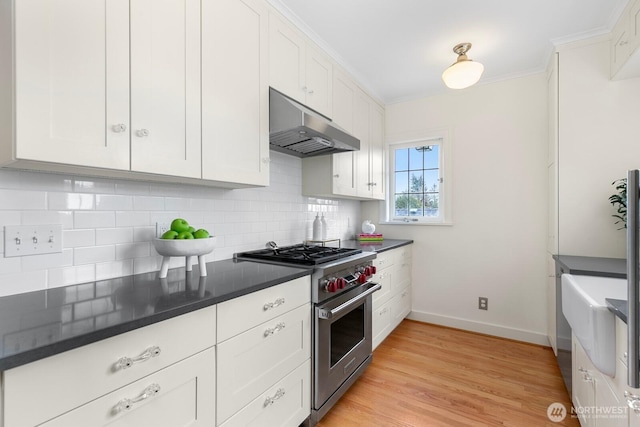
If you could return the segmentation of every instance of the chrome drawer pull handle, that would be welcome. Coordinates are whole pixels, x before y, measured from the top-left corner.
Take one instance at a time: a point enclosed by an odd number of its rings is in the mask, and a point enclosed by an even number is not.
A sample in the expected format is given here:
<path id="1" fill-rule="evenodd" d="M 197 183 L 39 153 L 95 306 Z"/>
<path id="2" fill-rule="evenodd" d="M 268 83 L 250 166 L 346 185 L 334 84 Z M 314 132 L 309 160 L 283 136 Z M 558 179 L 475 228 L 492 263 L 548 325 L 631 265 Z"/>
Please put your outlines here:
<path id="1" fill-rule="evenodd" d="M 267 407 L 274 404 L 274 403 L 285 395 L 285 389 L 283 388 L 279 388 L 273 397 L 268 397 L 266 398 L 263 406 Z"/>
<path id="2" fill-rule="evenodd" d="M 158 394 L 161 388 L 158 384 L 152 384 L 143 390 L 144 391 L 138 396 L 132 399 L 125 398 L 121 400 L 114 406 L 113 411 L 116 414 L 121 412 L 125 410 L 130 410 L 134 404 L 145 400 Z"/>
<path id="3" fill-rule="evenodd" d="M 265 311 L 272 309 L 284 304 L 285 302 L 285 298 L 281 297 L 272 302 L 266 303 L 264 304 L 263 309 Z"/>
<path id="4" fill-rule="evenodd" d="M 283 322 L 279 322 L 275 327 L 266 329 L 264 333 L 264 337 L 268 337 L 284 329 L 285 327 L 285 323 Z"/>
<path id="5" fill-rule="evenodd" d="M 124 357 L 120 358 L 114 365 L 115 370 L 126 369 L 130 367 L 135 363 L 147 361 L 151 358 L 158 356 L 161 352 L 161 348 L 157 346 L 153 346 L 146 349 L 143 353 L 138 356 L 134 358 Z"/>
<path id="6" fill-rule="evenodd" d="M 640 413 L 640 396 L 631 393 L 625 390 L 624 395 L 627 400 L 628 407 L 634 411 L 636 413 Z"/>

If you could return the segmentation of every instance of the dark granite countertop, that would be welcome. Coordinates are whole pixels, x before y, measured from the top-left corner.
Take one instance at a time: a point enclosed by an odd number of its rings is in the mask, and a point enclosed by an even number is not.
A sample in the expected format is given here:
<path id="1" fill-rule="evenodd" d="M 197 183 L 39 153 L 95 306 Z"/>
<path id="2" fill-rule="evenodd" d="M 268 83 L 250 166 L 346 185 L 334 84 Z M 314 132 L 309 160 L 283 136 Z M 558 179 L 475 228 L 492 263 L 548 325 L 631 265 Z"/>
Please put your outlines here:
<path id="1" fill-rule="evenodd" d="M 281 266 L 244 261 L 225 260 L 207 264 L 207 277 L 200 277 L 197 264 L 189 274 L 182 268 L 170 270 L 167 279 L 157 279 L 157 272 L 136 275 L 8 296 L 0 297 L 0 371 L 15 367 L 145 326 L 310 274 L 311 269 Z"/>
<path id="2" fill-rule="evenodd" d="M 554 255 L 553 258 L 565 268 L 565 272 L 576 275 L 582 275 L 606 277 L 621 278 L 626 278 L 626 259 L 614 258 L 585 257 L 581 256 Z"/>
<path id="3" fill-rule="evenodd" d="M 413 240 L 387 239 L 386 238 L 380 242 L 361 242 L 357 240 L 353 240 L 341 241 L 341 247 L 361 249 L 365 252 L 382 252 L 400 247 L 406 245 L 413 244 Z"/>
<path id="4" fill-rule="evenodd" d="M 608 308 L 611 311 L 624 322 L 627 323 L 628 309 L 627 300 L 623 300 L 606 298 L 605 301 L 607 302 Z"/>

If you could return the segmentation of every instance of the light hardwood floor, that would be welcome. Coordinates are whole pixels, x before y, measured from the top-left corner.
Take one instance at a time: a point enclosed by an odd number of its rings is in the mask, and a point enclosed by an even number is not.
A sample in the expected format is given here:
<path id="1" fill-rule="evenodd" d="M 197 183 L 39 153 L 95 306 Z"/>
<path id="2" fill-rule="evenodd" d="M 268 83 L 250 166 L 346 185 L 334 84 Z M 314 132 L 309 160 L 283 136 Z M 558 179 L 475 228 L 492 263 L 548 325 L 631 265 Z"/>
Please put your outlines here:
<path id="1" fill-rule="evenodd" d="M 578 421 L 569 414 L 562 423 L 551 422 L 547 416 L 547 407 L 554 402 L 562 403 L 570 412 L 571 404 L 552 350 L 550 348 L 407 320 L 406 320 L 375 350 L 373 361 L 362 376 L 319 423 L 317 427 L 385 426 L 511 426 L 515 427 L 554 426 L 579 426 Z"/>

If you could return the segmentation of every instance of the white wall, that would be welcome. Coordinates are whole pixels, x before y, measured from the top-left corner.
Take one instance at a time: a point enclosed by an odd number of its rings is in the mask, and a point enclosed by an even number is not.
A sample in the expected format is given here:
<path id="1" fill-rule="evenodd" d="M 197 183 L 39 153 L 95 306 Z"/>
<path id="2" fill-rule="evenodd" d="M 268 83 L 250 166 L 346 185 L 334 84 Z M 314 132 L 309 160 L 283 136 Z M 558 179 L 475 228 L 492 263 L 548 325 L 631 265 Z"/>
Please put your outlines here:
<path id="1" fill-rule="evenodd" d="M 453 145 L 453 226 L 378 225 L 378 229 L 388 237 L 414 239 L 413 262 L 413 307 L 412 318 L 547 345 L 546 326 L 545 261 L 547 206 L 547 167 L 546 80 L 542 74 L 447 93 L 442 95 L 389 105 L 386 111 L 386 129 L 388 138 L 398 134 L 448 127 Z M 362 218 L 379 222 L 379 203 L 369 202 L 363 204 Z M 477 309 L 479 296 L 489 297 L 489 311 L 482 311 Z"/>
<path id="2" fill-rule="evenodd" d="M 197 228 L 206 228 L 217 237 L 217 246 L 207 261 L 231 258 L 234 252 L 262 248 L 267 241 L 274 240 L 281 245 L 299 243 L 311 236 L 311 225 L 317 211 L 325 212 L 329 228 L 328 237 L 345 238 L 354 234 L 353 225 L 360 222 L 360 202 L 311 198 L 301 196 L 301 159 L 271 152 L 271 185 L 265 188 L 229 190 L 180 184 L 167 184 L 91 178 L 0 169 L 0 296 L 159 270 L 160 259 L 152 245 L 156 221 L 168 221 L 177 217 L 185 218 Z M 58 254 L 4 258 L 4 225 L 63 223 L 63 252 Z M 172 260 L 172 268 L 184 264 L 184 259 Z"/>
<path id="3" fill-rule="evenodd" d="M 582 43 L 560 49 L 559 56 L 559 230 L 559 250 L 560 254 L 625 258 L 625 232 L 619 230 L 612 215 L 616 212 L 607 199 L 615 190 L 611 184 L 614 180 L 626 177 L 626 170 L 640 168 L 640 78 L 612 82 L 609 76 L 609 42 L 605 40 L 588 44 Z"/>

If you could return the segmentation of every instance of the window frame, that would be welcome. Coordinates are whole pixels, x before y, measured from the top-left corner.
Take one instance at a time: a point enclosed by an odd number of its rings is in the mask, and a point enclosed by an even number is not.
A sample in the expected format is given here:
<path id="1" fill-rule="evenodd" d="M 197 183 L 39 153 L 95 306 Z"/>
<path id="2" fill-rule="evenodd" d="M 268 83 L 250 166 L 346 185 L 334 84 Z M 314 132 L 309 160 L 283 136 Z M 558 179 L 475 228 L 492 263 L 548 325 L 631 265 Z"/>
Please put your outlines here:
<path id="1" fill-rule="evenodd" d="M 452 218 L 451 199 L 452 195 L 451 162 L 451 144 L 448 129 L 438 129 L 433 131 L 393 136 L 389 137 L 385 148 L 386 152 L 387 166 L 386 186 L 388 190 L 384 201 L 381 205 L 381 219 L 383 224 L 396 225 L 452 225 Z M 395 217 L 395 149 L 410 148 L 429 145 L 439 145 L 439 186 L 438 217 L 414 217 L 409 215 L 405 217 Z"/>

